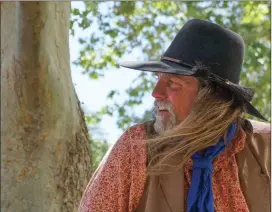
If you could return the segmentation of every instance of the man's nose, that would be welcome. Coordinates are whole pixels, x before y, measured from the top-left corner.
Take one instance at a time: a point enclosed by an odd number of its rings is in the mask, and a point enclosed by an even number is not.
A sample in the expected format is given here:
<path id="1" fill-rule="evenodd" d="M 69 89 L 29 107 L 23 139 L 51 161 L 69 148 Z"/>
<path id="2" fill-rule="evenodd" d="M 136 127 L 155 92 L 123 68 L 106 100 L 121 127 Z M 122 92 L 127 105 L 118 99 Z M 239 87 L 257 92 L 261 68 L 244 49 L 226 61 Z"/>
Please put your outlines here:
<path id="1" fill-rule="evenodd" d="M 165 99 L 167 98 L 166 91 L 166 87 L 165 83 L 160 80 L 159 80 L 156 85 L 152 93 L 152 96 L 156 99 Z"/>

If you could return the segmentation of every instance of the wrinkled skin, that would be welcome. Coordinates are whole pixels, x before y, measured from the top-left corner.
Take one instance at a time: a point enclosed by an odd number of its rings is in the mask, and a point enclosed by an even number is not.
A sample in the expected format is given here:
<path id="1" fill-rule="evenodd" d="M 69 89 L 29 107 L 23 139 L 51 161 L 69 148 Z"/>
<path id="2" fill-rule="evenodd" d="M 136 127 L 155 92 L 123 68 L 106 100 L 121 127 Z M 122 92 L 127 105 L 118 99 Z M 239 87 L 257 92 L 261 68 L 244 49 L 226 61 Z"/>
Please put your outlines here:
<path id="1" fill-rule="evenodd" d="M 195 101 L 197 94 L 199 90 L 199 82 L 196 78 L 189 76 L 181 76 L 170 74 L 161 73 L 157 75 L 158 81 L 151 95 L 155 98 L 155 118 L 156 120 L 154 126 L 155 130 L 160 133 L 172 128 L 176 125 L 180 123 L 190 112 Z"/>

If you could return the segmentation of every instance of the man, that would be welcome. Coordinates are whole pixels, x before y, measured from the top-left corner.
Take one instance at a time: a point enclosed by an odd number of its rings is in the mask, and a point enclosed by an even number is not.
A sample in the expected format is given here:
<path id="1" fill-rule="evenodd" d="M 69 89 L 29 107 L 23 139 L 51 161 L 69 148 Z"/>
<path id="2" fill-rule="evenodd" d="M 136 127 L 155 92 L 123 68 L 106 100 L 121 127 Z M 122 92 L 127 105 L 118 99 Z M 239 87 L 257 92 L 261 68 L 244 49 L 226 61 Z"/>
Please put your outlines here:
<path id="1" fill-rule="evenodd" d="M 127 130 L 107 154 L 91 179 L 84 193 L 79 208 L 80 212 L 91 211 L 136 212 L 178 212 L 182 211 L 197 212 L 227 212 L 244 211 L 257 212 L 270 211 L 270 128 L 268 124 L 246 120 L 242 114 L 247 113 L 264 120 L 266 120 L 250 102 L 254 94 L 254 90 L 238 85 L 243 61 L 244 49 L 243 39 L 237 34 L 218 25 L 202 20 L 195 19 L 186 23 L 180 30 L 159 62 L 133 62 L 121 63 L 125 67 L 138 70 L 155 72 L 158 79 L 157 83 L 152 94 L 155 99 L 155 120 L 148 123 L 136 125 Z"/>

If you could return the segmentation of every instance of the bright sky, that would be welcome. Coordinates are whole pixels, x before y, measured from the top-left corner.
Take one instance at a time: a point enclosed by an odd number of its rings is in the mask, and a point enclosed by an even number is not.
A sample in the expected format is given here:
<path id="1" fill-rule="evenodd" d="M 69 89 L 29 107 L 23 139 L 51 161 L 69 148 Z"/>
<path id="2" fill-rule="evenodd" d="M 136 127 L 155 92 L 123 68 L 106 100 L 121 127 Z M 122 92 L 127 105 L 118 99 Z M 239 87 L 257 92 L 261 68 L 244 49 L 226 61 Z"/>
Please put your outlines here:
<path id="1" fill-rule="evenodd" d="M 75 28 L 75 36 L 70 36 L 69 45 L 70 43 L 70 54 L 71 66 L 72 80 L 74 84 L 77 94 L 79 98 L 80 102 L 83 102 L 82 106 L 85 112 L 91 112 L 98 111 L 101 107 L 105 105 L 107 101 L 106 97 L 111 90 L 118 90 L 121 94 L 131 85 L 132 81 L 140 72 L 123 68 L 117 69 L 113 68 L 105 71 L 105 76 L 99 80 L 94 80 L 90 79 L 88 75 L 83 75 L 82 73 L 83 69 L 72 64 L 79 56 L 79 46 L 78 37 L 88 37 L 92 29 L 88 29 L 84 31 L 79 28 Z M 122 133 L 122 131 L 118 129 L 117 125 L 115 124 L 117 120 L 116 117 L 104 117 L 100 126 L 103 133 L 103 137 L 110 143 L 116 142 L 119 137 Z M 137 109 L 137 114 L 141 114 L 147 109 L 151 108 L 153 104 L 153 99 L 151 95 L 147 95 L 147 97 L 143 100 L 144 104 Z M 125 55 L 121 60 L 132 61 L 137 61 L 136 57 L 140 54 L 135 53 L 130 55 Z M 83 2 L 72 2 L 72 7 L 80 9 L 80 8 L 84 8 Z M 118 101 L 123 102 L 124 98 L 124 94 L 119 96 Z"/>

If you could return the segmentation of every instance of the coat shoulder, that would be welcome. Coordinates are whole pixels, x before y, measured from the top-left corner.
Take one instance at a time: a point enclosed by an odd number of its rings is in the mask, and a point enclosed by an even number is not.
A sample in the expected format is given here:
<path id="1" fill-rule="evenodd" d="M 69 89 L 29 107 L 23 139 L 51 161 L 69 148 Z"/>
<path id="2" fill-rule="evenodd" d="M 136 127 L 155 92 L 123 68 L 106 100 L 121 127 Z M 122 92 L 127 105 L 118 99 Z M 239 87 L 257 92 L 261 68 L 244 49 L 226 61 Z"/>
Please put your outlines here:
<path id="1" fill-rule="evenodd" d="M 270 172 L 271 156 L 270 150 L 271 148 L 271 132 L 270 123 L 266 123 L 257 121 L 250 120 L 251 123 L 253 127 L 253 133 L 247 140 L 249 146 L 254 156 L 260 165 L 264 173 L 265 173 L 270 176 L 271 170 Z"/>
<path id="2" fill-rule="evenodd" d="M 271 132 L 271 124 L 269 123 L 261 122 L 253 120 L 249 120 L 253 127 L 253 133 L 268 134 L 272 133 Z"/>

